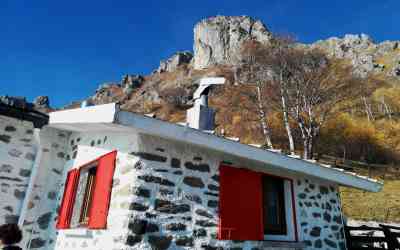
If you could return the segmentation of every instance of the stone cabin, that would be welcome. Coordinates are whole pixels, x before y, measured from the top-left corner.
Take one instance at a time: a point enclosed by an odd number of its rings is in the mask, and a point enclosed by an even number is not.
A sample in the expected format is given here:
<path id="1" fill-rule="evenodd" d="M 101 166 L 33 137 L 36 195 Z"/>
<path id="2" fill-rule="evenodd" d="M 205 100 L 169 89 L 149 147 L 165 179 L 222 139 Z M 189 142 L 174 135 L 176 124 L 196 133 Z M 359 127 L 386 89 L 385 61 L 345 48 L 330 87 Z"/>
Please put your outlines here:
<path id="1" fill-rule="evenodd" d="M 29 183 L 34 161 L 37 155 L 39 148 L 39 129 L 48 123 L 48 115 L 35 111 L 33 104 L 29 103 L 23 98 L 0 96 L 0 225 L 6 223 L 14 223 L 18 222 L 19 215 Z"/>
<path id="2" fill-rule="evenodd" d="M 86 249 L 101 250 L 128 249 L 241 249 L 245 250 L 268 249 L 346 249 L 343 228 L 343 219 L 338 188 L 344 186 L 375 192 L 381 190 L 382 184 L 376 181 L 337 169 L 232 141 L 188 126 L 174 124 L 120 110 L 117 104 L 107 104 L 50 113 L 49 123 L 41 128 L 34 140 L 33 125 L 29 122 L 1 115 L 0 150 L 1 164 L 0 173 L 1 191 L 0 195 L 1 205 L 0 216 L 1 222 L 18 220 L 24 232 L 23 249 L 69 250 Z"/>

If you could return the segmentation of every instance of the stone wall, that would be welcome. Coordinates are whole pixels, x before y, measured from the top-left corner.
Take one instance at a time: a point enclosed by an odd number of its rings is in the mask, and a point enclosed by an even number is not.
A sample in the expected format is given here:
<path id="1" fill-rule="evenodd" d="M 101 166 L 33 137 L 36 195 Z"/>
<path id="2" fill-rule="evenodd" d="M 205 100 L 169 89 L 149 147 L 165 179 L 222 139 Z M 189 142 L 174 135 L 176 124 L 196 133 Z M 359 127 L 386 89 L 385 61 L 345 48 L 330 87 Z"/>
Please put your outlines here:
<path id="1" fill-rule="evenodd" d="M 128 226 L 127 222 L 131 211 L 128 205 L 132 196 L 123 195 L 124 191 L 118 188 L 120 184 L 132 182 L 133 170 L 138 157 L 124 153 L 137 149 L 137 137 L 135 133 L 129 135 L 117 133 L 68 133 L 52 129 L 46 128 L 41 131 L 42 147 L 42 157 L 38 164 L 38 173 L 31 184 L 33 188 L 29 195 L 26 205 L 24 215 L 24 238 L 21 246 L 25 249 L 75 249 L 94 249 L 98 250 L 105 249 L 121 249 L 125 244 Z M 57 218 L 57 212 L 60 206 L 67 172 L 71 169 L 88 162 L 105 153 L 115 149 L 118 150 L 116 170 L 114 176 L 114 187 L 111 197 L 110 212 L 108 218 L 107 230 L 89 230 L 83 229 L 55 230 Z"/>
<path id="2" fill-rule="evenodd" d="M 29 181 L 32 170 L 34 160 L 36 156 L 37 147 L 37 143 L 35 140 L 35 132 L 32 123 L 15 119 L 10 117 L 0 116 L 0 202 L 0 225 L 4 223 L 16 223 L 18 220 L 21 208 Z"/>
<path id="3" fill-rule="evenodd" d="M 288 247 L 270 248 L 266 242 L 246 241 L 220 241 L 216 239 L 218 219 L 219 176 L 218 167 L 221 162 L 238 166 L 247 166 L 252 163 L 227 155 L 192 146 L 147 135 L 108 133 L 77 133 L 67 134 L 54 131 L 47 131 L 49 140 L 47 146 L 41 150 L 49 154 L 41 166 L 43 175 L 35 182 L 44 189 L 36 189 L 30 196 L 33 200 L 40 199 L 40 206 L 33 205 L 37 210 L 32 208 L 26 213 L 25 226 L 26 237 L 25 244 L 30 244 L 30 249 L 55 249 L 59 250 L 78 249 L 232 249 L 294 249 Z M 72 229 L 55 231 L 55 223 L 57 219 L 56 209 L 60 202 L 67 171 L 90 160 L 103 153 L 114 149 L 118 151 L 107 229 L 101 230 Z M 297 221 L 296 226 L 300 240 L 306 243 L 308 249 L 345 249 L 343 238 L 343 230 L 337 186 L 319 180 L 281 172 L 272 172 L 293 179 Z M 54 199 L 53 192 L 58 193 Z M 59 144 L 56 147 L 51 142 Z"/>
<path id="4" fill-rule="evenodd" d="M 234 165 L 243 166 L 241 162 L 235 162 L 234 158 L 226 157 L 222 155 L 199 148 L 150 136 L 140 136 L 139 151 L 131 153 L 141 158 L 135 167 L 135 175 L 137 180 L 132 183 L 126 184 L 126 189 L 133 189 L 134 202 L 130 206 L 134 212 L 129 221 L 129 233 L 126 244 L 134 249 L 271 249 L 266 242 L 244 241 L 220 241 L 216 239 L 218 219 L 219 174 L 218 169 L 219 164 L 226 159 Z M 345 249 L 340 204 L 336 185 L 301 176 L 288 175 L 294 182 L 295 207 L 297 218 L 296 223 L 299 239 L 307 245 L 307 249 Z"/>
<path id="5" fill-rule="evenodd" d="M 66 151 L 69 134 L 52 129 L 44 128 L 40 132 L 40 146 L 37 158 L 34 166 L 35 170 L 32 174 L 31 180 L 28 187 L 21 213 L 21 217 L 23 233 L 23 240 L 20 245 L 24 249 L 38 249 L 43 248 L 48 244 L 54 243 L 52 239 L 49 239 L 48 230 L 52 222 L 54 213 L 58 204 L 58 196 L 60 192 L 60 184 L 62 180 L 64 165 L 66 161 Z"/>
<path id="6" fill-rule="evenodd" d="M 118 152 L 117 156 L 116 165 L 113 182 L 113 190 L 111 194 L 110 207 L 107 219 L 107 229 L 103 230 L 74 229 L 64 230 L 60 230 L 56 236 L 54 248 L 48 248 L 57 250 L 76 249 L 116 250 L 123 249 L 126 245 L 126 237 L 128 233 L 128 224 L 127 222 L 132 214 L 131 206 L 132 202 L 131 189 L 127 189 L 125 184 L 132 182 L 132 178 L 134 167 L 139 160 L 139 158 L 125 153 Z M 108 150 L 102 150 L 98 148 L 88 147 L 90 148 L 79 148 L 77 156 L 79 158 L 80 154 L 92 155 L 91 159 L 94 159 L 108 152 Z M 89 160 L 84 160 L 73 165 L 78 166 Z"/>
<path id="7" fill-rule="evenodd" d="M 295 186 L 297 201 L 297 215 L 300 226 L 300 232 L 301 238 L 310 249 L 346 249 L 345 245 L 342 213 L 338 187 L 334 185 L 328 185 L 317 180 L 313 180 L 309 178 L 304 178 L 300 179 L 297 179 Z"/>

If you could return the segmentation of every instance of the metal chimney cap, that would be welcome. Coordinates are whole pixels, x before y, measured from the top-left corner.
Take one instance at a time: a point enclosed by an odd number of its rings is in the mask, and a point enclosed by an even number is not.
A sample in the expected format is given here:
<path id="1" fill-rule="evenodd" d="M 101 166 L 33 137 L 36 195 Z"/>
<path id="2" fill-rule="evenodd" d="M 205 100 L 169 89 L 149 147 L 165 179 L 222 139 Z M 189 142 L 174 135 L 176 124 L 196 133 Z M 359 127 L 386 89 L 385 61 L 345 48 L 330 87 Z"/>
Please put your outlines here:
<path id="1" fill-rule="evenodd" d="M 198 99 L 204 93 L 206 89 L 212 85 L 221 85 L 225 83 L 226 79 L 223 77 L 206 77 L 208 78 L 204 78 L 200 79 L 199 86 L 195 92 L 194 93 L 194 99 Z"/>

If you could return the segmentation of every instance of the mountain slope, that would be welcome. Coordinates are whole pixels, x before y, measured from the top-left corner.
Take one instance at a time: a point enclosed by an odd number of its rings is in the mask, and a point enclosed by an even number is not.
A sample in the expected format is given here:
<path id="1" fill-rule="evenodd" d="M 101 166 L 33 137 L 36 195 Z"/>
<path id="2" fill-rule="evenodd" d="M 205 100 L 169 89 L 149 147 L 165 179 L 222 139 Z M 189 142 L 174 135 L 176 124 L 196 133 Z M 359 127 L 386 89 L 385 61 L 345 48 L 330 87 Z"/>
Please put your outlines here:
<path id="1" fill-rule="evenodd" d="M 270 43 L 274 36 L 261 21 L 245 16 L 217 16 L 202 20 L 194 28 L 194 56 L 188 52 L 178 52 L 169 59 L 161 61 L 159 68 L 147 76 L 133 75 L 125 75 L 120 82 L 102 84 L 88 100 L 95 104 L 119 102 L 123 109 L 140 113 L 154 113 L 158 118 L 174 122 L 185 122 L 185 111 L 192 103 L 192 96 L 198 80 L 206 76 L 222 76 L 228 79 L 226 86 L 213 90 L 210 97 L 210 103 L 217 111 L 217 133 L 238 137 L 245 143 L 263 143 L 261 128 L 256 118 L 257 114 L 251 107 L 251 102 L 244 92 L 251 91 L 246 84 L 239 83 L 237 66 L 240 61 L 241 47 L 246 41 L 255 40 L 264 44 Z M 310 44 L 297 44 L 301 49 L 318 48 L 326 52 L 328 56 L 341 59 L 354 67 L 354 74 L 366 79 L 366 85 L 371 84 L 376 91 L 368 97 L 372 111 L 375 115 L 376 121 L 372 123 L 368 122 L 361 106 L 355 114 L 339 116 L 328 123 L 322 134 L 321 142 L 318 148 L 321 152 L 340 156 L 344 154 L 339 144 L 345 144 L 352 148 L 363 148 L 355 152 L 346 152 L 347 156 L 355 160 L 365 160 L 382 163 L 396 159 L 392 155 L 400 150 L 400 140 L 393 139 L 391 135 L 400 131 L 399 119 L 400 105 L 400 50 L 398 41 L 387 41 L 376 44 L 368 35 L 347 35 L 342 38 L 331 38 Z M 282 125 L 282 118 L 278 111 L 270 114 L 275 147 L 287 149 L 286 135 Z M 390 120 L 385 116 L 384 105 L 390 106 Z M 295 136 L 299 137 L 299 131 L 295 131 Z M 76 107 L 79 102 L 69 106 Z M 356 130 L 359 125 L 364 128 Z"/>

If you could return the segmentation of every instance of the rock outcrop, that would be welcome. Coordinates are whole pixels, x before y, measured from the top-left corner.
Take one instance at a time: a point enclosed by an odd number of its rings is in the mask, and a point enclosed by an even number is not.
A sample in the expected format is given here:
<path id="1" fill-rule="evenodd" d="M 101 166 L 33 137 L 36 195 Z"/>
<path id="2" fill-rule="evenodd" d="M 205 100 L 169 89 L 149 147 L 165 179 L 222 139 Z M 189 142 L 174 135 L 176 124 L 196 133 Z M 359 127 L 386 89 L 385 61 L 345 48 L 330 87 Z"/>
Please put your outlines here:
<path id="1" fill-rule="evenodd" d="M 132 93 L 134 89 L 139 88 L 145 80 L 143 76 L 139 75 L 124 75 L 121 82 L 121 86 L 123 90 L 124 94 L 128 95 Z"/>
<path id="2" fill-rule="evenodd" d="M 190 64 L 193 57 L 192 53 L 188 51 L 183 51 L 185 52 L 178 52 L 166 60 L 161 61 L 160 64 L 159 68 L 157 70 L 158 73 L 167 72 L 172 72 L 176 70 L 179 66 L 186 64 Z"/>
<path id="3" fill-rule="evenodd" d="M 399 41 L 387 41 L 377 44 L 366 34 L 357 35 L 349 34 L 341 38 L 334 37 L 324 40 L 320 40 L 309 46 L 312 48 L 319 48 L 327 52 L 329 56 L 330 56 L 342 59 L 348 59 L 355 68 L 355 73 L 361 77 L 365 77 L 369 74 L 383 74 L 387 76 L 395 76 L 395 67 L 400 61 Z"/>
<path id="4" fill-rule="evenodd" d="M 244 42 L 253 39 L 263 43 L 268 43 L 272 37 L 272 35 L 261 21 L 247 16 L 217 16 L 202 20 L 195 25 L 194 32 L 194 60 L 193 65 L 195 69 L 202 69 L 217 64 L 235 64 L 240 61 L 240 49 Z"/>
<path id="5" fill-rule="evenodd" d="M 240 50 L 244 42 L 250 40 L 254 40 L 264 43 L 270 42 L 273 37 L 264 24 L 259 20 L 255 20 L 247 16 L 217 16 L 202 20 L 195 25 L 194 32 L 194 57 L 192 62 L 194 69 L 202 69 L 216 65 L 234 65 L 240 62 Z M 305 44 L 297 44 L 303 48 L 318 48 L 326 51 L 329 56 L 341 59 L 347 59 L 354 67 L 354 73 L 361 77 L 365 77 L 370 74 L 374 75 L 379 74 L 385 77 L 400 79 L 400 41 L 385 41 L 380 43 L 376 43 L 368 35 L 364 34 L 357 35 L 349 34 L 341 38 L 333 37 L 325 40 L 321 40 L 309 45 Z"/>
<path id="6" fill-rule="evenodd" d="M 50 101 L 48 96 L 40 96 L 36 97 L 33 104 L 34 104 L 35 108 L 41 109 L 45 109 L 50 108 Z"/>

